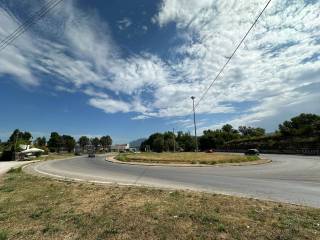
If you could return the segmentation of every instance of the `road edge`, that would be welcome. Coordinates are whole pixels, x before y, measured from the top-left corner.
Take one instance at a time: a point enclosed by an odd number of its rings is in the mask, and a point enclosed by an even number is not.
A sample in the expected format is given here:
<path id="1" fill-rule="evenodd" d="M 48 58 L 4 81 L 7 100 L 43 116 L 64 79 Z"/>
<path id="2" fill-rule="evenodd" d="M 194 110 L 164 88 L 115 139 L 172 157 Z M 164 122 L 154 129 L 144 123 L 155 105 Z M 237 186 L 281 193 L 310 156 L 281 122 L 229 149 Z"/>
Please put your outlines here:
<path id="1" fill-rule="evenodd" d="M 259 160 L 243 162 L 241 163 L 223 163 L 211 165 L 209 164 L 181 164 L 167 163 L 169 164 L 163 163 L 154 163 L 134 162 L 126 162 L 115 159 L 115 156 L 106 156 L 106 161 L 111 163 L 122 164 L 130 165 L 149 166 L 156 166 L 175 167 L 219 167 L 238 166 L 249 166 L 267 164 L 272 162 L 272 160 L 264 158 L 259 159 Z"/>

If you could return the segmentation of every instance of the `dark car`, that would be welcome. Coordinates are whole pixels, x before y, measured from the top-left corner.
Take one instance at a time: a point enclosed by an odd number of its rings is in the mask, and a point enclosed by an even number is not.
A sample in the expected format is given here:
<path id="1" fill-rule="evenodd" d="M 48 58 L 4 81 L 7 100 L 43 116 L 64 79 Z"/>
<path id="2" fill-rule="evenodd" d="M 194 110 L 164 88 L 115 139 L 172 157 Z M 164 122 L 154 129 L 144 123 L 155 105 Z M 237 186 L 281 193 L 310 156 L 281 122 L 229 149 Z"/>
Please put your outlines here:
<path id="1" fill-rule="evenodd" d="M 88 145 L 87 148 L 88 157 L 95 157 L 95 149 L 93 145 Z"/>
<path id="2" fill-rule="evenodd" d="M 257 149 L 248 149 L 245 153 L 245 155 L 259 155 L 259 150 Z"/>

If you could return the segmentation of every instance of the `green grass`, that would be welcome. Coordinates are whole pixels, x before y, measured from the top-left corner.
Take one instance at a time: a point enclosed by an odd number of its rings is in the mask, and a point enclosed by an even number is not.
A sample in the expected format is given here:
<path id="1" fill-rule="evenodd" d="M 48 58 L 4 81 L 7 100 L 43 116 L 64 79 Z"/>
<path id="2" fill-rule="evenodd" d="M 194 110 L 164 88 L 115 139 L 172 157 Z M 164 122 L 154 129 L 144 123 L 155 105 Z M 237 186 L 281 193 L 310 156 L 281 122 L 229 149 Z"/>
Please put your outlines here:
<path id="1" fill-rule="evenodd" d="M 208 164 L 212 165 L 226 163 L 237 163 L 248 162 L 252 161 L 259 160 L 259 156 L 249 156 L 234 154 L 213 153 L 209 153 L 197 152 L 199 153 L 192 152 L 170 153 L 167 152 L 163 153 L 158 153 L 148 152 L 146 153 L 127 153 L 119 154 L 116 158 L 117 160 L 127 162 L 134 162 L 157 163 L 172 163 L 195 164 Z"/>
<path id="2" fill-rule="evenodd" d="M 85 239 L 89 240 L 106 239 L 226 239 L 308 239 L 313 240 L 320 239 L 320 209 L 311 208 L 236 197 L 213 194 L 184 191 L 174 191 L 160 190 L 142 187 L 122 187 L 114 185 L 101 186 L 92 184 L 64 182 L 33 176 L 17 171 L 13 171 L 6 175 L 0 184 L 0 240 L 5 239 Z"/>
<path id="3" fill-rule="evenodd" d="M 0 230 L 0 240 L 7 240 L 8 239 L 7 234 L 7 232 L 2 230 Z"/>

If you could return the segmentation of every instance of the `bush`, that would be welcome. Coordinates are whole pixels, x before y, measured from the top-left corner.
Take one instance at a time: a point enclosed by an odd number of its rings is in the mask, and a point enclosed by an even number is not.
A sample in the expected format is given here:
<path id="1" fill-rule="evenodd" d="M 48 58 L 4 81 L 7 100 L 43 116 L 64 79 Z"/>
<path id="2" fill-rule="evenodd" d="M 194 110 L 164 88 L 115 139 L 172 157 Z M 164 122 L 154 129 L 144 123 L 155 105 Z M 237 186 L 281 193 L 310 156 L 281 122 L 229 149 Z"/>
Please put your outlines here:
<path id="1" fill-rule="evenodd" d="M 13 159 L 14 152 L 11 150 L 7 150 L 3 151 L 3 152 L 0 158 L 0 161 L 12 161 Z"/>

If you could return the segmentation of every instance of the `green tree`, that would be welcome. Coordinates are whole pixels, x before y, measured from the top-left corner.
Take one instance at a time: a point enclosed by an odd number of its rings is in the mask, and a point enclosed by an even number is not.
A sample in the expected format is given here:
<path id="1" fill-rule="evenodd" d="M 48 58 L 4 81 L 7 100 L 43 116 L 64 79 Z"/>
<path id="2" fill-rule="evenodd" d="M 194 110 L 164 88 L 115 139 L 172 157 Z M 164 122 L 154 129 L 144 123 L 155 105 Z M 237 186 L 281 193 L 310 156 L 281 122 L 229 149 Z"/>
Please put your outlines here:
<path id="1" fill-rule="evenodd" d="M 91 143 L 95 148 L 96 149 L 99 147 L 100 143 L 100 139 L 96 137 L 94 139 L 93 137 L 90 141 Z"/>
<path id="2" fill-rule="evenodd" d="M 225 141 L 222 138 L 220 130 L 214 130 L 214 131 L 209 129 L 204 131 L 202 136 L 199 137 L 199 146 L 201 150 L 206 150 L 218 148 L 216 147 L 220 145 Z"/>
<path id="3" fill-rule="evenodd" d="M 283 123 L 279 125 L 279 129 L 280 133 L 284 136 L 307 136 L 305 137 L 312 136 L 317 136 L 317 124 L 318 126 L 320 120 L 320 116 L 315 114 L 309 114 L 303 113 L 298 116 L 292 118 L 288 121 L 284 121 Z"/>
<path id="4" fill-rule="evenodd" d="M 156 152 L 163 152 L 164 150 L 164 139 L 163 135 L 158 135 L 153 139 L 152 146 L 152 150 Z"/>
<path id="5" fill-rule="evenodd" d="M 164 142 L 164 150 L 167 151 L 173 151 L 174 149 L 174 145 L 176 136 L 175 136 L 173 132 L 166 132 L 163 134 Z"/>
<path id="6" fill-rule="evenodd" d="M 26 131 L 25 132 L 21 132 L 19 129 L 15 129 L 9 138 L 8 142 L 11 143 L 15 144 L 19 142 L 19 144 L 30 144 L 30 141 L 32 137 L 31 133 Z"/>
<path id="7" fill-rule="evenodd" d="M 250 127 L 244 126 L 239 126 L 238 131 L 239 129 L 239 132 L 243 135 L 241 136 L 248 137 L 256 137 L 265 135 L 265 129 L 259 127 L 257 128 Z"/>
<path id="8" fill-rule="evenodd" d="M 34 144 L 38 147 L 45 147 L 46 145 L 46 138 L 44 137 L 38 137 L 34 142 Z"/>
<path id="9" fill-rule="evenodd" d="M 61 148 L 63 143 L 62 140 L 61 136 L 56 132 L 52 132 L 50 136 L 50 138 L 48 142 L 48 148 L 49 148 L 51 152 L 60 152 L 60 148 Z"/>
<path id="10" fill-rule="evenodd" d="M 61 140 L 62 138 L 62 144 L 63 146 L 69 153 L 73 151 L 75 147 L 76 143 L 75 139 L 71 136 L 67 135 L 62 135 Z"/>
<path id="11" fill-rule="evenodd" d="M 86 145 L 87 146 L 90 142 L 89 138 L 86 136 L 81 136 L 78 141 L 79 144 L 82 149 L 83 151 Z"/>
<path id="12" fill-rule="evenodd" d="M 100 142 L 101 146 L 105 149 L 109 148 L 112 144 L 112 140 L 110 136 L 108 135 L 104 136 L 103 135 L 100 139 Z"/>
<path id="13" fill-rule="evenodd" d="M 195 151 L 196 148 L 195 139 L 190 133 L 184 133 L 181 131 L 180 130 L 177 134 L 176 141 L 178 144 L 179 148 L 183 150 L 184 151 Z"/>

